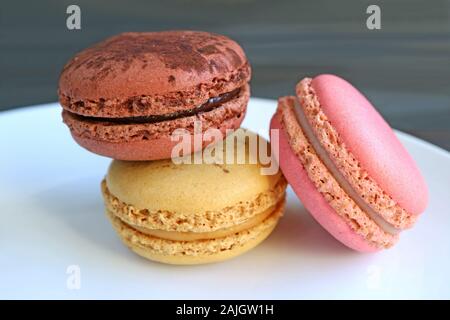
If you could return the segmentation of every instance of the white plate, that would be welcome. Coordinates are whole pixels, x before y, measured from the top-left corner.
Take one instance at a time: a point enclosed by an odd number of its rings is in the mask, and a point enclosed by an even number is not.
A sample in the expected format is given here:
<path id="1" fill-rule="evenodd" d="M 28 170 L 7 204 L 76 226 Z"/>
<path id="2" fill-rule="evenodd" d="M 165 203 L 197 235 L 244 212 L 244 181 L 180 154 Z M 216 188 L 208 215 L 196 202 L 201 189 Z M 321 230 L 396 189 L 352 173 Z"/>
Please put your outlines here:
<path id="1" fill-rule="evenodd" d="M 104 215 L 99 185 L 110 160 L 92 154 L 77 146 L 61 121 L 60 108 L 56 103 L 0 113 L 0 252 L 0 298 L 225 298 L 269 299 L 290 298 L 450 298 L 450 205 L 450 153 L 403 133 L 398 135 L 417 162 L 426 178 L 430 191 L 430 205 L 414 229 L 404 232 L 398 245 L 389 250 L 374 254 L 360 254 L 351 251 L 332 238 L 312 219 L 289 188 L 287 211 L 273 234 L 261 245 L 247 254 L 223 263 L 199 266 L 172 266 L 149 262 L 134 254 L 124 247 Z M 244 126 L 267 136 L 268 124 L 277 103 L 269 100 L 252 99 Z M 66 273 L 68 267 L 74 265 L 80 268 L 80 289 L 73 289 L 75 273 Z"/>

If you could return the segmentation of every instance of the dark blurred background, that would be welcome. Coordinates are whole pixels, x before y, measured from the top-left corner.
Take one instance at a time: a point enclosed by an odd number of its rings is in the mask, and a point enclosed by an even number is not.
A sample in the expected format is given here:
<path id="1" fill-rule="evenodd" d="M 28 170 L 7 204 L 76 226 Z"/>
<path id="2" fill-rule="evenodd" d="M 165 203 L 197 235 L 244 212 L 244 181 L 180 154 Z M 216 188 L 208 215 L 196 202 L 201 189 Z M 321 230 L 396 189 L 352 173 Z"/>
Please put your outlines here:
<path id="1" fill-rule="evenodd" d="M 450 0 L 424 0 L 352 1 L 316 0 L 301 1 L 237 0 L 119 1 L 82 1 L 48 0 L 44 1 L 2 0 L 0 8 L 0 110 L 56 101 L 57 78 L 63 65 L 74 53 L 108 36 L 125 31 L 146 31 L 170 29 L 193 29 L 211 31 L 227 35 L 240 42 L 246 51 L 253 67 L 252 96 L 272 98 L 293 93 L 295 83 L 303 77 L 325 72 L 338 74 L 348 79 L 363 91 L 394 127 L 422 138 L 450 150 Z M 382 30 L 368 30 L 366 26 L 366 9 L 371 3 L 381 6 Z M 75 3 L 81 7 L 81 30 L 67 30 L 66 25 L 66 7 Z"/>

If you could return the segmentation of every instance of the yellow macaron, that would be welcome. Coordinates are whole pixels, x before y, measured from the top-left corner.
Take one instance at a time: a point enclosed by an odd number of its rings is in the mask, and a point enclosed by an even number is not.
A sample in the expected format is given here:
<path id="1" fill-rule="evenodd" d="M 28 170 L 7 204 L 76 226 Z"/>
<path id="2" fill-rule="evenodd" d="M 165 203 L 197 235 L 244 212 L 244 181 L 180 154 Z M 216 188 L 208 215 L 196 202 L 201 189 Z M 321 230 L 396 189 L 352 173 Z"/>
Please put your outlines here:
<path id="1" fill-rule="evenodd" d="M 125 244 L 138 254 L 151 260 L 173 264 L 195 264 L 216 262 L 232 258 L 245 252 L 262 242 L 273 230 L 284 210 L 286 182 L 280 171 L 270 175 L 262 174 L 263 164 L 258 160 L 257 149 L 249 146 L 255 134 L 240 129 L 226 139 L 220 150 L 224 160 L 227 156 L 227 147 L 231 142 L 244 141 L 245 161 L 237 160 L 238 149 L 243 147 L 238 143 L 234 143 L 234 160 L 210 164 L 176 164 L 171 159 L 146 162 L 113 161 L 102 184 L 102 191 L 108 216 L 118 234 Z M 240 140 L 244 135 L 251 138 Z"/>

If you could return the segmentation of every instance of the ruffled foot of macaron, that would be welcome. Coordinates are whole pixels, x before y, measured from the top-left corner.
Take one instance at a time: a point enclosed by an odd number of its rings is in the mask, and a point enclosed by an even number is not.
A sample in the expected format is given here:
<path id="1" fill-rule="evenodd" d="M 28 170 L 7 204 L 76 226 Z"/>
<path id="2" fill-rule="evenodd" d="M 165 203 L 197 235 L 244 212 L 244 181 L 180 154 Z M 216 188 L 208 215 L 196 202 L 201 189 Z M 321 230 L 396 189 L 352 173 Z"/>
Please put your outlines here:
<path id="1" fill-rule="evenodd" d="M 413 226 L 418 217 L 426 208 L 428 196 L 426 184 L 416 164 L 385 121 L 366 98 L 348 82 L 334 75 L 321 75 L 311 79 L 306 77 L 296 86 L 296 96 L 280 97 L 277 111 L 271 122 L 271 129 L 279 130 L 279 164 L 286 178 L 306 208 L 321 225 L 338 240 L 352 249 L 363 252 L 370 252 L 391 247 L 397 242 L 400 232 Z"/>
<path id="2" fill-rule="evenodd" d="M 239 127 L 244 118 L 250 93 L 249 84 L 251 69 L 243 50 L 236 42 L 224 36 L 205 32 L 185 31 L 166 31 L 168 32 L 124 33 L 110 38 L 80 52 L 65 65 L 60 77 L 58 94 L 63 110 L 63 119 L 76 142 L 83 147 L 97 154 L 121 160 L 154 160 L 171 158 L 173 147 L 179 142 L 173 137 L 176 130 L 190 136 L 212 129 L 219 129 L 223 136 Z M 198 144 L 192 143 L 184 154 L 204 148 L 209 142 L 203 141 Z"/>
<path id="3" fill-rule="evenodd" d="M 284 211 L 286 181 L 279 170 L 273 175 L 262 175 L 263 164 L 254 161 L 259 156 L 251 153 L 257 149 L 249 148 L 248 141 L 241 147 L 245 147 L 245 163 L 240 163 L 233 159 L 229 162 L 225 152 L 227 143 L 232 143 L 237 135 L 255 135 L 247 131 L 238 130 L 226 139 L 223 148 L 225 163 L 204 164 L 176 164 L 170 160 L 163 160 L 147 162 L 113 161 L 106 177 L 102 184 L 102 189 L 107 215 L 122 241 L 132 250 L 141 256 L 154 261 L 171 264 L 199 264 L 223 261 L 237 256 L 255 247 L 270 235 Z M 235 151 L 239 145 L 235 144 Z"/>

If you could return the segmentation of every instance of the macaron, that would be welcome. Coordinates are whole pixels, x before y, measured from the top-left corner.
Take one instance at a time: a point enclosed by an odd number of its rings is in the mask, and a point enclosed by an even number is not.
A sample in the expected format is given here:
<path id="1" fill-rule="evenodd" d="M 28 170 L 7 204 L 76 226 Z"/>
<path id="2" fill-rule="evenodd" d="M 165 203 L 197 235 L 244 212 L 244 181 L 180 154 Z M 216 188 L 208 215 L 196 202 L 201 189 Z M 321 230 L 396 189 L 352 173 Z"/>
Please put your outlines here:
<path id="1" fill-rule="evenodd" d="M 241 144 L 235 143 L 233 150 L 244 147 L 245 161 L 239 162 L 233 154 L 231 160 L 206 164 L 185 163 L 177 164 L 168 159 L 155 161 L 129 161 L 113 160 L 106 177 L 101 186 L 106 208 L 106 212 L 119 236 L 126 245 L 137 254 L 148 259 L 164 263 L 181 265 L 210 263 L 225 260 L 239 255 L 258 245 L 272 232 L 284 211 L 286 182 L 279 169 L 275 175 L 261 175 L 261 170 L 265 165 L 259 162 L 256 149 L 250 147 L 248 139 Z M 227 159 L 227 145 L 233 142 L 236 137 L 248 136 L 257 137 L 253 133 L 240 129 L 226 138 L 223 148 L 217 150 Z"/>
<path id="2" fill-rule="evenodd" d="M 271 121 L 271 129 L 279 130 L 279 162 L 282 172 L 305 207 L 320 224 L 333 236 L 347 246 L 360 252 L 371 252 L 391 247 L 397 242 L 400 232 L 413 226 L 420 214 L 426 209 L 428 198 L 427 186 L 416 164 L 383 118 L 363 95 L 347 81 L 337 76 L 325 74 L 301 80 L 296 87 L 296 95 L 279 98 L 277 110 Z"/>
<path id="3" fill-rule="evenodd" d="M 211 128 L 218 129 L 224 134 L 239 127 L 245 115 L 250 93 L 248 84 L 251 76 L 251 70 L 243 49 L 234 41 L 222 35 L 193 31 L 165 31 L 161 32 L 133 32 L 116 35 L 92 46 L 75 55 L 64 67 L 60 76 L 58 94 L 63 111 L 62 116 L 76 142 L 83 147 L 97 154 L 121 160 L 153 160 L 170 158 L 172 149 L 177 142 L 173 137 L 177 130 L 193 137 L 194 132 L 202 133 Z M 184 153 L 193 152 L 205 147 L 210 141 L 200 141 Z"/>

